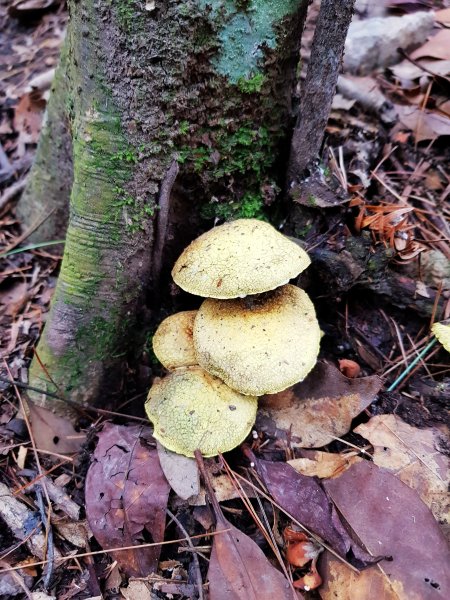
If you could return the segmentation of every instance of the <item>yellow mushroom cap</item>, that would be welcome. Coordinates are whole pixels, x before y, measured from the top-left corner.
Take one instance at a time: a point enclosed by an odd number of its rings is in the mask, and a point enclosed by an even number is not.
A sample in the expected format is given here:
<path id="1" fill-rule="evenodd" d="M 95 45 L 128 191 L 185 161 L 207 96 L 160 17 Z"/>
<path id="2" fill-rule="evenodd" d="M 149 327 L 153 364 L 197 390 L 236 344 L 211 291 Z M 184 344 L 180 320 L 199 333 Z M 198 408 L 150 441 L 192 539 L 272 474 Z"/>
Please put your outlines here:
<path id="1" fill-rule="evenodd" d="M 276 288 L 286 283 L 309 266 L 310 260 L 306 252 L 298 245 L 280 233 L 270 224 L 254 219 L 241 219 L 219 226 L 205 233 L 191 243 L 183 252 L 177 261 L 172 271 L 172 276 L 177 285 L 187 292 L 209 298 L 226 299 L 242 297 L 262 293 Z"/>
<path id="2" fill-rule="evenodd" d="M 198 363 L 208 372 L 222 379 L 231 387 L 244 394 L 259 396 L 280 391 L 304 379 L 315 364 L 317 359 L 321 334 L 313 305 L 306 292 L 293 285 L 286 285 L 270 294 L 264 299 L 250 306 L 247 300 L 230 300 L 224 301 L 208 299 L 203 302 L 195 319 L 193 338 Z"/>
<path id="3" fill-rule="evenodd" d="M 170 370 L 180 367 L 185 367 L 197 364 L 193 344 L 192 334 L 194 321 L 197 311 L 183 311 L 170 316 L 163 320 L 160 324 L 153 337 L 153 349 L 156 356 L 163 366 Z"/>
<path id="4" fill-rule="evenodd" d="M 442 345 L 444 349 L 450 352 L 450 325 L 445 325 L 441 323 L 435 323 L 432 327 L 432 331 L 435 336 Z"/>
<path id="5" fill-rule="evenodd" d="M 196 448 L 206 457 L 231 450 L 240 444 L 246 437 L 255 421 L 257 406 L 257 398 L 243 395 L 230 388 L 221 380 L 212 376 L 198 366 L 178 369 L 154 384 L 150 390 L 145 407 L 148 416 L 154 425 L 154 437 L 166 448 L 176 453 L 192 457 Z"/>

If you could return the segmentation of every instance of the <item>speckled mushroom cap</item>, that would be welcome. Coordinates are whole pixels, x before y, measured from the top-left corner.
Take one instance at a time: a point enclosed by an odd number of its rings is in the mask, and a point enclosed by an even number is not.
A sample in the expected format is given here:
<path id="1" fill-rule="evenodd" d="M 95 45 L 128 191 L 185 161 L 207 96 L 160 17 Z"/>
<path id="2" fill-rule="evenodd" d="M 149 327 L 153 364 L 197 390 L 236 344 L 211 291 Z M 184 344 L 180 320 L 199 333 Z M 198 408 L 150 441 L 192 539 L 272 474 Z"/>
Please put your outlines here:
<path id="1" fill-rule="evenodd" d="M 310 260 L 306 252 L 299 246 L 280 233 L 270 224 L 254 219 L 240 219 L 217 227 L 200 236 L 187 247 L 177 261 L 172 271 L 172 276 L 177 285 L 187 292 L 209 298 L 226 299 L 242 297 L 260 293 L 274 289 L 286 283 L 309 266 Z"/>
<path id="2" fill-rule="evenodd" d="M 148 416 L 154 425 L 154 437 L 166 448 L 179 454 L 191 457 L 198 448 L 203 456 L 207 457 L 231 450 L 237 446 L 246 438 L 256 418 L 257 398 L 243 395 L 230 388 L 221 380 L 212 376 L 198 366 L 177 369 L 164 378 L 156 382 L 150 390 L 145 407 Z"/>
<path id="3" fill-rule="evenodd" d="M 432 327 L 432 331 L 438 340 L 447 351 L 450 352 L 450 325 L 445 325 L 442 323 L 435 323 Z"/>
<path id="4" fill-rule="evenodd" d="M 192 366 L 197 364 L 193 344 L 192 334 L 194 321 L 197 311 L 184 311 L 171 315 L 162 321 L 156 331 L 153 337 L 153 349 L 156 356 L 163 366 L 170 370 L 180 367 Z"/>
<path id="5" fill-rule="evenodd" d="M 211 299 L 204 300 L 194 321 L 194 345 L 198 363 L 208 372 L 222 379 L 231 387 L 242 393 L 257 396 L 281 391 L 294 384 L 303 380 L 316 363 L 321 333 L 312 302 L 304 291 L 294 285 L 287 285 L 269 294 L 266 298 L 251 305 L 247 299 L 222 301 Z"/>

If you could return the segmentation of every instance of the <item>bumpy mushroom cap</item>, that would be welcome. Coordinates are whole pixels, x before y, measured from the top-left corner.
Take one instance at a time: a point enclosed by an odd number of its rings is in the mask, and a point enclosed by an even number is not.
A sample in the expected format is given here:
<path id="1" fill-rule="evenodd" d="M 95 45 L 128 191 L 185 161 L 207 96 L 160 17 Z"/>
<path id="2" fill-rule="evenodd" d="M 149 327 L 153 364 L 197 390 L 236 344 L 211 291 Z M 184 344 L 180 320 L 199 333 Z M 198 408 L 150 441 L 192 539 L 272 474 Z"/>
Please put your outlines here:
<path id="1" fill-rule="evenodd" d="M 232 300 L 224 301 L 208 299 L 203 302 L 195 319 L 193 338 L 198 363 L 208 372 L 223 379 L 228 385 L 242 393 L 256 396 L 278 392 L 304 379 L 316 362 L 321 334 L 312 302 L 304 291 L 294 285 L 287 285 L 267 295 L 268 297 L 250 306 L 247 300 Z"/>
<path id="2" fill-rule="evenodd" d="M 197 311 L 183 311 L 170 316 L 161 322 L 153 337 L 153 349 L 156 356 L 163 366 L 170 370 L 180 367 L 192 366 L 197 364 L 193 344 L 192 334 L 194 321 Z"/>
<path id="3" fill-rule="evenodd" d="M 192 457 L 198 448 L 203 456 L 207 457 L 231 450 L 241 443 L 249 433 L 256 417 L 257 398 L 243 395 L 231 389 L 222 381 L 212 376 L 199 367 L 179 368 L 154 384 L 150 390 L 145 408 L 148 416 L 154 425 L 154 437 L 166 448 L 177 453 Z"/>
<path id="4" fill-rule="evenodd" d="M 252 219 L 242 219 L 226 223 L 207 232 L 195 240 L 185 249 L 172 270 L 172 276 L 177 285 L 186 291 L 199 296 L 221 299 L 237 298 L 260 293 L 274 289 L 286 283 L 309 266 L 310 260 L 306 252 L 299 246 L 280 233 L 268 223 Z"/>
<path id="5" fill-rule="evenodd" d="M 450 352 L 450 325 L 445 325 L 441 323 L 435 323 L 432 327 L 432 331 L 437 339 L 448 352 Z"/>

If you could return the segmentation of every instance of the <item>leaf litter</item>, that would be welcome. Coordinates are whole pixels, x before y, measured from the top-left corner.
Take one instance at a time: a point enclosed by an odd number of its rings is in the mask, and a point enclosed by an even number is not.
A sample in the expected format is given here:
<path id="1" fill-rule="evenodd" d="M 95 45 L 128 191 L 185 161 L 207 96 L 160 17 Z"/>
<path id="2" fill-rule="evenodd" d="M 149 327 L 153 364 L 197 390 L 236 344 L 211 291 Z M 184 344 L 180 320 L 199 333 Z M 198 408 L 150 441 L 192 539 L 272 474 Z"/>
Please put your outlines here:
<path id="1" fill-rule="evenodd" d="M 94 535 L 99 543 L 105 548 L 137 545 L 150 537 L 150 542 L 160 542 L 164 540 L 165 522 L 165 514 L 170 487 L 160 466 L 157 450 L 149 446 L 150 429 L 137 426 L 118 426 L 106 423 L 98 436 L 98 441 L 93 457 L 93 462 L 86 477 L 86 510 L 88 521 Z M 144 576 L 157 571 L 160 549 L 159 545 L 137 551 L 129 550 L 112 554 L 127 575 Z"/>
<path id="2" fill-rule="evenodd" d="M 360 337 L 357 355 L 339 341 L 323 355 L 331 362 L 358 359 L 363 377 L 355 377 L 353 386 L 331 365 L 317 367 L 316 380 L 308 388 L 289 390 L 284 398 L 266 400 L 253 440 L 256 463 L 265 465 L 267 498 L 247 484 L 244 495 L 261 517 L 266 512 L 283 560 L 295 569 L 292 586 L 308 588 L 307 575 L 323 577 L 325 583 L 318 588 L 322 598 L 360 599 L 449 597 L 446 579 L 440 577 L 445 553 L 439 527 L 446 527 L 445 481 L 445 445 L 440 444 L 442 429 L 418 429 L 390 415 L 381 415 L 380 373 L 399 373 L 406 361 L 398 341 L 387 335 L 391 347 L 369 344 L 369 335 Z M 329 164 L 334 175 L 347 182 L 347 191 L 359 200 L 347 209 L 345 235 L 353 242 L 368 233 L 372 238 L 374 256 L 380 245 L 392 249 L 405 275 L 426 293 L 441 286 L 441 296 L 447 302 L 450 288 L 435 257 L 438 252 L 444 262 L 450 259 L 448 221 L 449 178 L 444 169 L 445 153 L 442 136 L 447 135 L 450 111 L 446 89 L 449 73 L 448 49 L 438 41 L 448 35 L 438 31 L 425 45 L 386 72 L 362 78 L 350 77 L 360 96 L 335 106 L 327 128 L 336 159 Z M 94 520 L 96 541 L 104 550 L 129 544 L 139 549 L 111 553 L 107 573 L 115 574 L 114 592 L 124 597 L 154 597 L 154 592 L 195 598 L 191 554 L 182 545 L 183 557 L 160 546 L 149 549 L 141 545 L 151 539 L 171 541 L 174 533 L 166 528 L 166 505 L 182 518 L 200 557 L 201 575 L 214 594 L 226 590 L 250 590 L 260 570 L 276 585 L 289 583 L 245 515 L 238 490 L 218 461 L 204 463 L 222 508 L 214 512 L 219 531 L 227 523 L 231 534 L 220 544 L 221 534 L 195 539 L 212 531 L 209 505 L 190 506 L 209 501 L 203 485 L 198 495 L 188 496 L 198 485 L 198 471 L 185 469 L 176 456 L 165 461 L 146 428 L 104 424 L 86 486 L 83 470 L 89 457 L 82 453 L 55 465 L 47 461 L 48 477 L 66 475 L 71 497 L 81 506 L 85 490 L 87 510 Z M 13 190 L 29 170 L 65 24 L 64 12 L 42 14 L 37 28 L 25 27 L 12 45 L 7 35 L 0 40 L 0 49 L 6 65 L 0 76 L 9 105 L 0 117 L 0 138 L 7 162 L 0 165 L 1 190 Z M 1 350 L 15 379 L 25 381 L 25 367 L 46 316 L 59 257 L 32 250 L 3 259 L 0 283 L 1 315 Z M 295 523 L 273 503 L 294 509 L 345 553 L 350 544 L 358 551 L 392 557 L 356 573 L 326 550 L 299 568 L 288 549 L 295 544 L 281 533 L 293 527 L 297 554 L 317 545 L 316 537 L 295 530 Z M 2 464 L 11 497 L 12 482 L 33 460 L 30 452 L 23 451 L 24 424 L 8 383 L 0 382 L 6 401 L 1 407 Z M 106 568 L 89 555 L 77 560 L 77 571 L 65 569 L 57 598 L 96 596 L 99 589 L 93 566 Z M 58 515 L 54 527 L 58 533 L 55 551 L 69 558 L 93 535 L 86 522 Z M 0 243 L 5 249 L 19 241 L 20 231 L 8 198 L 0 197 Z M 17 541 L 24 540 L 19 518 L 15 531 L 9 530 L 6 565 L 33 564 L 33 551 L 26 542 L 14 550 Z M 445 386 L 445 365 L 427 363 L 429 382 Z M 419 404 L 401 392 L 390 397 L 395 409 Z M 328 247 L 347 251 L 342 237 L 331 232 L 325 242 Z M 19 575 L 30 587 L 39 570 L 24 566 Z M 305 501 L 309 511 L 299 509 L 295 498 L 309 490 L 312 498 Z M 103 486 L 107 492 L 97 504 L 88 494 Z M 446 11 L 436 12 L 436 20 L 448 28 L 450 20 Z M 99 457 L 118 469 L 109 480 Z M 419 325 L 405 351 L 413 353 L 420 331 Z M 139 503 L 148 493 L 157 505 L 154 510 Z M 144 577 L 126 581 L 121 574 L 135 570 Z M 179 567 L 164 571 L 173 556 L 180 558 Z M 69 442 L 78 432 L 68 430 L 66 451 L 76 451 Z M 109 448 L 100 441 L 109 430 L 114 440 Z M 157 583 L 149 577 L 150 565 L 161 574 Z M 11 27 L 11 20 L 0 11 L 4 31 Z M 213 569 L 208 572 L 208 561 L 211 542 L 214 554 Z M 238 453 L 232 453 L 236 468 L 243 467 Z M 369 106 L 367 96 L 376 91 L 377 101 Z M 131 509 L 125 518 L 120 508 L 130 502 Z M 392 106 L 399 116 L 391 129 Z M 395 506 L 387 507 L 385 497 L 395 498 Z M 355 278 L 363 279 L 364 268 L 357 268 Z M 401 322 L 400 331 L 405 337 L 411 333 Z M 43 435 L 51 435 L 52 425 L 43 428 Z M 415 379 L 405 393 L 415 393 Z M 279 479 L 287 497 L 280 498 Z M 444 379 L 433 376 L 444 369 Z M 149 492 L 153 484 L 160 495 Z M 421 394 L 421 403 L 431 397 Z"/>

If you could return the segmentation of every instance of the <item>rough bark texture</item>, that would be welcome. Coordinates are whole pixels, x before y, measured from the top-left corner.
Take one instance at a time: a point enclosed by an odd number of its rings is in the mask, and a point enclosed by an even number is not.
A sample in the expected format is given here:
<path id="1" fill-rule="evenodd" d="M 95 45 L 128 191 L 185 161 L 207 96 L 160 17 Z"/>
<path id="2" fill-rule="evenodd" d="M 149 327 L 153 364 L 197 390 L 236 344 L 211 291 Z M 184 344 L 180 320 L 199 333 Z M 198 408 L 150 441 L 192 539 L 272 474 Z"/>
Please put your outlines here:
<path id="1" fill-rule="evenodd" d="M 300 113 L 293 133 L 290 162 L 288 172 L 288 184 L 290 189 L 303 176 L 307 167 L 318 158 L 334 94 L 343 54 L 346 35 L 351 21 L 355 0 L 322 0 L 319 14 L 314 34 L 309 62 L 305 81 L 302 87 Z"/>
<path id="2" fill-rule="evenodd" d="M 68 58 L 67 53 L 67 44 L 64 44 L 59 65 L 54 80 L 44 122 L 34 163 L 29 178 L 29 182 L 17 206 L 16 213 L 24 225 L 31 226 L 46 217 L 42 224 L 27 238 L 29 242 L 38 242 L 47 241 L 63 237 L 66 231 L 69 209 L 69 198 L 73 180 L 72 151 L 70 116 L 70 108 L 67 103 L 68 97 L 67 81 L 65 76 Z"/>
<path id="3" fill-rule="evenodd" d="M 68 39 L 68 101 L 73 105 L 73 139 L 74 177 L 70 203 L 70 218 L 62 268 L 49 317 L 37 351 L 44 368 L 34 359 L 30 372 L 30 384 L 83 404 L 107 398 L 117 389 L 125 356 L 133 344 L 143 344 L 134 334 L 143 318 L 142 301 L 153 272 L 153 286 L 156 290 L 169 265 L 187 242 L 198 233 L 200 211 L 211 217 L 256 216 L 274 198 L 280 182 L 277 158 L 288 140 L 291 115 L 291 95 L 306 4 L 301 0 L 159 0 L 152 11 L 133 0 L 72 0 Z M 33 392 L 29 399 L 62 415 L 73 415 L 64 403 Z M 174 178 L 174 161 L 178 161 L 179 171 Z M 155 229 L 158 241 L 155 249 L 153 242 Z M 156 269 L 151 268 L 156 253 Z"/>

